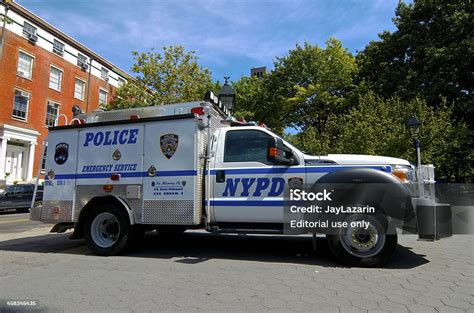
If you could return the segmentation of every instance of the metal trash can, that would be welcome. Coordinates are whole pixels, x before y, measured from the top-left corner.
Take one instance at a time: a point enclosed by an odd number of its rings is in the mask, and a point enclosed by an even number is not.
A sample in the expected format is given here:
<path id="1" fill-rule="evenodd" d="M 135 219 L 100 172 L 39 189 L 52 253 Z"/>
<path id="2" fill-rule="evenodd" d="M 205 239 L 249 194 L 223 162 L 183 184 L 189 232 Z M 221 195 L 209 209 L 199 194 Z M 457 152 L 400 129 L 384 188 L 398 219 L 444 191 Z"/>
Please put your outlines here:
<path id="1" fill-rule="evenodd" d="M 452 217 L 450 204 L 436 203 L 429 199 L 417 199 L 416 213 L 417 217 L 418 234 L 420 239 L 427 240 L 435 240 L 452 236 L 453 233 L 452 228 Z"/>

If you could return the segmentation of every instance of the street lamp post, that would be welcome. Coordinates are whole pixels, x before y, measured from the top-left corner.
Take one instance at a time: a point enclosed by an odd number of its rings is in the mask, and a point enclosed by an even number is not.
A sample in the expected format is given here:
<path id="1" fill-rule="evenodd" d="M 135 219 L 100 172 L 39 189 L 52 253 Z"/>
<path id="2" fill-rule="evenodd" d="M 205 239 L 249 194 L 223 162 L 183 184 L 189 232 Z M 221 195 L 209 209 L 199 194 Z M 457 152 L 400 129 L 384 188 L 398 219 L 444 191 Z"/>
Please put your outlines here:
<path id="1" fill-rule="evenodd" d="M 421 124 L 417 118 L 415 117 L 417 116 L 412 116 L 408 119 L 407 126 L 411 136 L 415 141 L 416 152 L 417 156 L 417 178 L 419 185 L 419 196 L 422 197 L 424 196 L 424 185 L 422 169 L 421 162 L 421 143 L 419 139 L 420 129 Z"/>
<path id="2" fill-rule="evenodd" d="M 224 77 L 225 81 L 225 82 L 220 91 L 218 95 L 218 98 L 226 108 L 230 111 L 232 111 L 235 105 L 235 99 L 236 95 L 234 90 L 232 88 L 228 83 L 228 79 L 231 77 Z"/>

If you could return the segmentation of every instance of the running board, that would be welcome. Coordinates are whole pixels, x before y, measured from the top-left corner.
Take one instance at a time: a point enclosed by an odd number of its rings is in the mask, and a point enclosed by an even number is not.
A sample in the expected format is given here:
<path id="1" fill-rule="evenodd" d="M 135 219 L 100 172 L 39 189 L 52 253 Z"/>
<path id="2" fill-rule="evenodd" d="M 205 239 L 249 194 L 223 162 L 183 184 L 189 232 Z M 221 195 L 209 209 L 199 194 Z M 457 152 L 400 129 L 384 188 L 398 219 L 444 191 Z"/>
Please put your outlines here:
<path id="1" fill-rule="evenodd" d="M 222 234 L 226 233 L 241 234 L 266 234 L 270 235 L 275 234 L 283 234 L 283 230 L 271 229 L 257 229 L 235 228 L 220 228 L 216 226 L 211 226 L 208 230 L 209 232 L 214 233 L 218 233 Z"/>

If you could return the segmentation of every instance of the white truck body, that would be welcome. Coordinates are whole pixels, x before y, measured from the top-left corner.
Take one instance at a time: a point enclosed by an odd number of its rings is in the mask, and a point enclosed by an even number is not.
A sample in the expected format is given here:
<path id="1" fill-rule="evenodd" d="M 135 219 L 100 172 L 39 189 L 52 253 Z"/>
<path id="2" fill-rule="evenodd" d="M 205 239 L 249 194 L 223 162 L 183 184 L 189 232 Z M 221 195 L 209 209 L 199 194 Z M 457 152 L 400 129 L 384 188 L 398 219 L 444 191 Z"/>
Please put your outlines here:
<path id="1" fill-rule="evenodd" d="M 412 173 L 413 168 L 408 161 L 389 157 L 350 155 L 309 156 L 283 140 L 267 128 L 256 126 L 245 126 L 229 127 L 228 111 L 219 103 L 197 101 L 163 106 L 87 114 L 78 117 L 79 124 L 50 128 L 47 145 L 46 174 L 42 207 L 31 208 L 31 218 L 45 222 L 80 227 L 88 220 L 84 209 L 97 198 L 113 197 L 127 213 L 129 225 L 154 227 L 180 225 L 189 228 L 204 228 L 210 231 L 233 229 L 241 232 L 268 229 L 279 231 L 284 220 L 283 203 L 283 193 L 286 185 L 292 180 L 296 179 L 307 184 L 316 182 L 328 173 L 355 168 L 362 168 L 386 174 L 400 169 Z M 267 162 L 267 143 L 270 138 L 278 138 L 291 153 L 292 164 L 279 164 L 275 162 Z"/>

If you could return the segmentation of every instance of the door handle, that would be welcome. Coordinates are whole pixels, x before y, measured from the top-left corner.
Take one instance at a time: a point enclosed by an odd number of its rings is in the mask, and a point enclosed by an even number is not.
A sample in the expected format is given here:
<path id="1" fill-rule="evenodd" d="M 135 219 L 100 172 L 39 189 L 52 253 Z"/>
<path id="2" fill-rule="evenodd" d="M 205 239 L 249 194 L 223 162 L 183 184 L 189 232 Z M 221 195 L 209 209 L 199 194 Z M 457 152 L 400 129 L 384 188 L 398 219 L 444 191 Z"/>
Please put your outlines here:
<path id="1" fill-rule="evenodd" d="M 217 183 L 221 183 L 225 182 L 225 171 L 223 170 L 217 170 L 216 173 L 216 181 Z"/>

